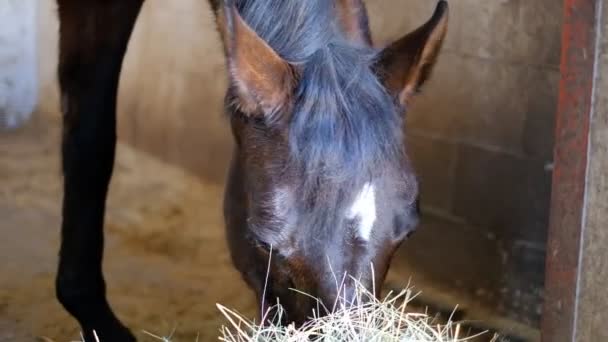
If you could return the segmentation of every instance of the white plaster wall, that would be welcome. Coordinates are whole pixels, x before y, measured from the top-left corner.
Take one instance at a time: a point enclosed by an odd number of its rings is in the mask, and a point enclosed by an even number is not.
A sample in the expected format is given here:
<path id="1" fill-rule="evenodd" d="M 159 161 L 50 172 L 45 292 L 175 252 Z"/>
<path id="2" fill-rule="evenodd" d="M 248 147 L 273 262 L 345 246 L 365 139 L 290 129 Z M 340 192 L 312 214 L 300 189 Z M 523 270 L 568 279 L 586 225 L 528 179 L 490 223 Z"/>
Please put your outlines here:
<path id="1" fill-rule="evenodd" d="M 38 92 L 37 75 L 36 34 L 37 30 L 36 16 L 37 0 L 0 0 L 0 130 L 16 128 L 29 118 L 36 105 Z"/>

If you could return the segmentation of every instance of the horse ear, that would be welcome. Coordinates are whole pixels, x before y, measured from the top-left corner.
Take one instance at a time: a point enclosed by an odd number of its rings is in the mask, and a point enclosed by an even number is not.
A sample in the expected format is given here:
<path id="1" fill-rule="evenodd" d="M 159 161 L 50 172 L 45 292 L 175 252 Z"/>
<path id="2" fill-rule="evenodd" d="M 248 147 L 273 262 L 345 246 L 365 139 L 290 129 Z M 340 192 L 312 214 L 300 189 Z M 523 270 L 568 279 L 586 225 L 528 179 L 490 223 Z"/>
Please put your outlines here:
<path id="1" fill-rule="evenodd" d="M 381 52 L 377 67 L 387 89 L 398 97 L 399 101 L 405 105 L 420 88 L 429 77 L 435 64 L 445 36 L 447 32 L 449 10 L 447 2 L 442 0 L 438 3 L 434 13 L 430 20 L 414 31 L 393 43 Z"/>
<path id="2" fill-rule="evenodd" d="M 349 40 L 368 46 L 372 46 L 372 41 L 367 12 L 365 5 L 362 0 L 337 0 L 336 5 L 337 15 L 339 23 L 343 31 Z"/>
<path id="3" fill-rule="evenodd" d="M 208 0 L 208 2 L 211 8 L 214 13 L 214 14 L 218 12 L 220 3 L 219 5 L 220 0 Z"/>
<path id="4" fill-rule="evenodd" d="M 272 113 L 284 106 L 289 98 L 294 80 L 293 73 L 289 64 L 285 61 L 262 39 L 256 34 L 242 18 L 231 1 L 224 1 L 225 5 L 219 9 L 218 18 L 218 26 L 223 40 L 231 84 L 235 91 L 237 104 L 242 112 L 248 115 L 260 115 Z"/>

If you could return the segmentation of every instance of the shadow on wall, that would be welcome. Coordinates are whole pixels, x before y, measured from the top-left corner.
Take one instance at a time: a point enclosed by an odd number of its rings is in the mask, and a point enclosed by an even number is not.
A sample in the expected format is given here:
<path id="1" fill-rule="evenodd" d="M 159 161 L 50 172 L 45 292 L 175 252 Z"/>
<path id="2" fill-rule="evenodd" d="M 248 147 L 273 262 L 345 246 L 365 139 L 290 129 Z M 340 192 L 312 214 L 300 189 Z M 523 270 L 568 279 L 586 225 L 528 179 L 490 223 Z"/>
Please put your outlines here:
<path id="1" fill-rule="evenodd" d="M 551 0 L 527 1 L 515 0 L 493 1 L 460 0 L 451 2 L 451 23 L 444 50 L 433 78 L 408 115 L 408 128 L 410 151 L 421 179 L 425 218 L 420 232 L 404 248 L 400 256 L 414 275 L 434 281 L 494 307 L 501 313 L 534 326 L 538 324 L 543 279 L 544 255 L 550 186 L 554 117 L 558 78 L 561 5 Z M 227 122 L 222 116 L 223 95 L 226 87 L 224 60 L 210 10 L 206 1 L 186 0 L 148 0 L 137 24 L 125 63 L 119 98 L 119 138 L 179 165 L 212 182 L 223 183 L 232 144 Z M 382 45 L 418 26 L 432 11 L 435 2 L 424 0 L 367 0 L 375 42 Z M 53 112 L 58 108 L 55 78 L 57 26 L 53 0 L 40 0 L 40 41 L 42 85 L 40 109 Z"/>
<path id="2" fill-rule="evenodd" d="M 120 87 L 118 110 L 119 120 L 118 129 L 119 139 L 130 143 L 139 148 L 153 153 L 167 161 L 184 167 L 209 181 L 222 184 L 231 150 L 231 138 L 226 121 L 222 115 L 223 97 L 226 87 L 224 60 L 212 14 L 206 1 L 184 0 L 169 1 L 157 0 L 147 0 L 136 25 L 124 64 Z M 59 108 L 56 76 L 58 27 L 55 0 L 40 0 L 40 16 L 41 97 L 40 110 L 56 112 Z"/>

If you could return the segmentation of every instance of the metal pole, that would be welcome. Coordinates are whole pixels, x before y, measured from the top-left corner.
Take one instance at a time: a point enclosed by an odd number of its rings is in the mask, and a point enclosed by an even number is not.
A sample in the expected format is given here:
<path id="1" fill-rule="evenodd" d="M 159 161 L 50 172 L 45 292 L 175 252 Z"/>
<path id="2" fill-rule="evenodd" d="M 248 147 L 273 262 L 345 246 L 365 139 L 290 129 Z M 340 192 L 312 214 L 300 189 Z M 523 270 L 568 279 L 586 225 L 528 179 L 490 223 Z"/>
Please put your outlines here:
<path id="1" fill-rule="evenodd" d="M 561 75 L 556 123 L 556 128 L 550 222 L 546 264 L 545 299 L 541 328 L 541 341 L 546 342 L 578 341 L 576 334 L 577 309 L 579 300 L 580 270 L 583 251 L 582 244 L 585 225 L 585 203 L 588 168 L 590 120 L 592 111 L 594 79 L 594 67 L 598 57 L 596 48 L 598 35 L 596 21 L 599 5 L 602 0 L 564 0 L 564 14 L 562 38 L 562 46 Z"/>

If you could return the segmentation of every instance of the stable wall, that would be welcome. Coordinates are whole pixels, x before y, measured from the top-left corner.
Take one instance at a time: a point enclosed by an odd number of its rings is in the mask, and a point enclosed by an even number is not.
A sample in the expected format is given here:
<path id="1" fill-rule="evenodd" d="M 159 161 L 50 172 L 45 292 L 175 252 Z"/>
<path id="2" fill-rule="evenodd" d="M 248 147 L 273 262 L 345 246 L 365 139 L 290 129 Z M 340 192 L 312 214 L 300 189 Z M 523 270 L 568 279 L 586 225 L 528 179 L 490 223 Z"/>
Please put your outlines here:
<path id="1" fill-rule="evenodd" d="M 560 39 L 561 3 L 548 0 L 459 0 L 451 2 L 450 29 L 433 79 L 413 105 L 407 118 L 410 151 L 421 178 L 424 218 L 422 227 L 398 256 L 416 283 L 432 284 L 446 291 L 452 291 L 474 303 L 487 305 L 497 312 L 533 326 L 539 322 L 552 159 L 554 115 L 557 91 Z M 221 112 L 226 81 L 223 57 L 210 12 L 205 1 L 183 0 L 147 0 L 137 24 L 125 64 L 119 99 L 119 138 L 194 172 L 209 181 L 223 183 L 231 148 L 231 141 L 226 121 Z M 414 28 L 430 16 L 436 2 L 424 0 L 368 0 L 368 6 L 376 43 L 385 44 Z M 42 110 L 58 109 L 54 70 L 56 62 L 56 23 L 52 14 L 53 0 L 43 0 L 41 4 L 41 30 Z"/>
<path id="2" fill-rule="evenodd" d="M 433 79 L 408 115 L 408 130 L 411 152 L 422 182 L 422 199 L 425 215 L 422 229 L 405 248 L 403 255 L 413 270 L 425 274 L 423 278 L 470 295 L 474 303 L 485 303 L 517 321 L 538 326 L 541 311 L 545 248 L 551 179 L 555 111 L 558 91 L 562 3 L 548 0 L 528 1 L 488 1 L 460 0 L 451 2 L 450 30 Z M 381 29 L 376 31 L 391 38 L 405 28 L 413 28 L 434 5 L 431 1 L 379 1 L 369 1 L 373 25 Z M 394 10 L 395 3 L 402 3 L 403 10 Z"/>
<path id="3" fill-rule="evenodd" d="M 37 30 L 36 15 L 37 11 L 36 0 L 5 0 L 0 3 L 0 131 L 13 129 L 18 127 L 30 117 L 36 105 L 38 87 L 36 62 L 37 58 L 36 43 L 36 34 Z"/>

